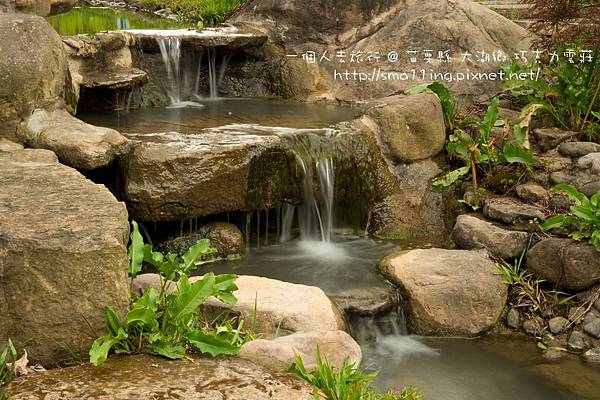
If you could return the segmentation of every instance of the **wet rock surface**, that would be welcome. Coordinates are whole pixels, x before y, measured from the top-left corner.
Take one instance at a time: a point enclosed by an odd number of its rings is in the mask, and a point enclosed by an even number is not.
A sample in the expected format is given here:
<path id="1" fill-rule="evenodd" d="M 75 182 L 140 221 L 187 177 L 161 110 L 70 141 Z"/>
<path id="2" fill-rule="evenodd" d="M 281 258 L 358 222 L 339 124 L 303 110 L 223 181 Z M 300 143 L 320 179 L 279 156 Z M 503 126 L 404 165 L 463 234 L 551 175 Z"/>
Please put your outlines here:
<path id="1" fill-rule="evenodd" d="M 475 336 L 492 328 L 501 317 L 507 298 L 507 288 L 502 279 L 497 273 L 496 265 L 487 255 L 485 251 L 449 250 L 435 249 L 421 249 L 395 253 L 385 258 L 379 265 L 381 272 L 400 288 L 406 301 L 407 323 L 414 333 L 428 335 L 444 335 Z"/>
<path id="2" fill-rule="evenodd" d="M 0 343 L 12 338 L 18 348 L 26 348 L 31 360 L 50 366 L 70 358 L 61 344 L 65 341 L 78 350 L 86 352 L 93 340 L 90 329 L 99 334 L 105 330 L 104 306 L 109 305 L 119 313 L 124 313 L 129 303 L 129 288 L 127 275 L 128 261 L 126 247 L 129 229 L 127 212 L 124 204 L 117 201 L 105 187 L 93 183 L 75 170 L 58 163 L 56 156 L 51 151 L 26 149 L 0 153 L 0 270 Z"/>
<path id="3" fill-rule="evenodd" d="M 332 300 L 338 305 L 338 307 L 348 315 L 370 316 L 386 312 L 398 305 L 399 299 L 396 287 L 375 287 L 359 288 L 345 291 L 331 296 Z"/>
<path id="4" fill-rule="evenodd" d="M 170 361 L 166 359 L 144 355 L 113 357 L 97 368 L 89 364 L 62 369 L 58 369 L 17 379 L 8 387 L 8 397 L 16 400 L 73 399 L 100 400 L 151 399 L 166 399 L 215 400 L 219 399 L 242 400 L 276 399 L 281 400 L 312 400 L 311 388 L 307 383 L 287 373 L 272 372 L 249 361 L 233 358 L 203 358 L 195 357 L 191 360 Z"/>

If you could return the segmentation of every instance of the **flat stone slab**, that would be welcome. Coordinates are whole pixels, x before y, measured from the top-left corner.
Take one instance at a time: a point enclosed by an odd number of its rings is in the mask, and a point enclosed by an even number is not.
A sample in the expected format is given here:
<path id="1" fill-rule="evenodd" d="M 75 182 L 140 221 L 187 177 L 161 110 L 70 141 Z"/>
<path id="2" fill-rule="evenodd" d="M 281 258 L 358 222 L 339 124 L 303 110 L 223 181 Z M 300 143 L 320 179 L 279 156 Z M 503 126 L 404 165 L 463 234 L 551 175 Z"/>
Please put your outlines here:
<path id="1" fill-rule="evenodd" d="M 125 35 L 134 38 L 134 42 L 138 45 L 145 51 L 155 51 L 159 50 L 157 39 L 180 39 L 183 47 L 202 48 L 215 48 L 220 47 L 232 50 L 238 50 L 246 48 L 257 47 L 267 42 L 267 36 L 257 31 L 241 30 L 235 27 L 221 27 L 219 28 L 207 28 L 200 31 L 193 29 L 172 29 L 164 30 L 142 29 L 133 29 L 118 31 Z"/>
<path id="2" fill-rule="evenodd" d="M 541 222 L 545 220 L 545 216 L 541 209 L 535 206 L 524 203 L 516 199 L 505 197 L 499 197 L 487 200 L 484 206 L 483 213 L 487 218 L 509 225 L 517 225 L 526 226 L 526 224 L 534 220 Z"/>
<path id="3" fill-rule="evenodd" d="M 19 139 L 31 147 L 51 150 L 55 152 L 62 163 L 78 169 L 92 170 L 106 166 L 128 151 L 128 141 L 118 132 L 112 129 L 90 125 L 72 116 L 64 110 L 60 110 L 49 112 L 42 110 L 36 110 L 22 125 L 18 133 Z"/>
<path id="4" fill-rule="evenodd" d="M 89 73 L 84 76 L 80 86 L 93 89 L 108 89 L 112 90 L 121 89 L 126 89 L 138 87 L 142 85 L 148 80 L 148 76 L 146 72 L 133 67 L 131 71 L 109 71 L 105 72 Z"/>
<path id="5" fill-rule="evenodd" d="M 370 316 L 379 314 L 388 311 L 399 304 L 399 296 L 395 287 L 388 285 L 388 287 L 370 287 L 353 289 L 341 292 L 331 296 L 332 300 L 337 304 L 339 308 L 349 315 Z"/>
<path id="6" fill-rule="evenodd" d="M 110 357 L 107 362 L 98 367 L 89 364 L 61 369 L 57 369 L 16 379 L 8 388 L 8 399 L 19 400 L 76 399 L 87 400 L 174 399 L 199 400 L 261 400 L 265 399 L 284 400 L 312 400 L 312 387 L 307 383 L 288 373 L 271 372 L 260 366 L 248 361 L 235 358 L 205 358 L 195 357 L 190 360 L 171 361 L 166 359 L 147 355 Z"/>

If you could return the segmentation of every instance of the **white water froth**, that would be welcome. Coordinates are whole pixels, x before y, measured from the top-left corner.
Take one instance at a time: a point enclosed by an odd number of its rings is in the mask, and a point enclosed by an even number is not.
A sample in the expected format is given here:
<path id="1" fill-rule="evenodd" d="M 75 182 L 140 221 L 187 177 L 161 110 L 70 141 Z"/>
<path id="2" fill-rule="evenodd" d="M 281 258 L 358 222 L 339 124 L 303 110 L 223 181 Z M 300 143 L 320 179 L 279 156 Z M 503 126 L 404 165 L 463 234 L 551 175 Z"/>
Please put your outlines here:
<path id="1" fill-rule="evenodd" d="M 391 334 L 391 335 L 378 336 L 376 343 L 371 345 L 374 346 L 375 352 L 383 356 L 399 359 L 406 357 L 417 355 L 421 355 L 435 357 L 441 355 L 439 350 L 428 346 L 422 342 L 419 336 L 411 335 L 407 335 Z"/>

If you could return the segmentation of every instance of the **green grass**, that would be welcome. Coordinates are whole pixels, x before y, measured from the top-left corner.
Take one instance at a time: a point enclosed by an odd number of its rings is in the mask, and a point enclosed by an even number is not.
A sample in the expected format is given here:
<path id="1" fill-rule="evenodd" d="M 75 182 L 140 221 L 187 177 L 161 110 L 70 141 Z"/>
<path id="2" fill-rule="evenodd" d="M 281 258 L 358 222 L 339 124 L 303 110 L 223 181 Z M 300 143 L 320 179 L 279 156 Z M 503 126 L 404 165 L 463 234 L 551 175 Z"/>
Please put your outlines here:
<path id="1" fill-rule="evenodd" d="M 223 22 L 233 15 L 246 0 L 141 0 L 142 6 L 150 9 L 169 8 L 178 14 L 182 19 L 190 21 L 201 21 L 204 26 L 212 26 Z"/>

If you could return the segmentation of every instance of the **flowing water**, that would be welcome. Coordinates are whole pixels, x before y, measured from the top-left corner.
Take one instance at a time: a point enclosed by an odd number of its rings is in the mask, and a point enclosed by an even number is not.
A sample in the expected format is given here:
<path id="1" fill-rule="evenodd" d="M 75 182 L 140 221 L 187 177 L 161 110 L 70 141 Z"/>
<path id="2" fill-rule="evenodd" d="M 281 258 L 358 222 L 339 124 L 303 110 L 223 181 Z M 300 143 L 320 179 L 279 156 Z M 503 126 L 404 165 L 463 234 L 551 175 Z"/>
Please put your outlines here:
<path id="1" fill-rule="evenodd" d="M 203 99 L 199 108 L 184 108 L 148 109 L 132 110 L 128 113 L 112 111 L 108 112 L 80 113 L 77 117 L 91 124 L 113 128 L 123 132 L 148 133 L 175 131 L 182 133 L 197 133 L 202 129 L 234 124 L 241 125 L 254 125 L 303 129 L 324 128 L 339 122 L 353 119 L 357 113 L 356 108 L 326 104 L 313 104 L 264 99 Z"/>

